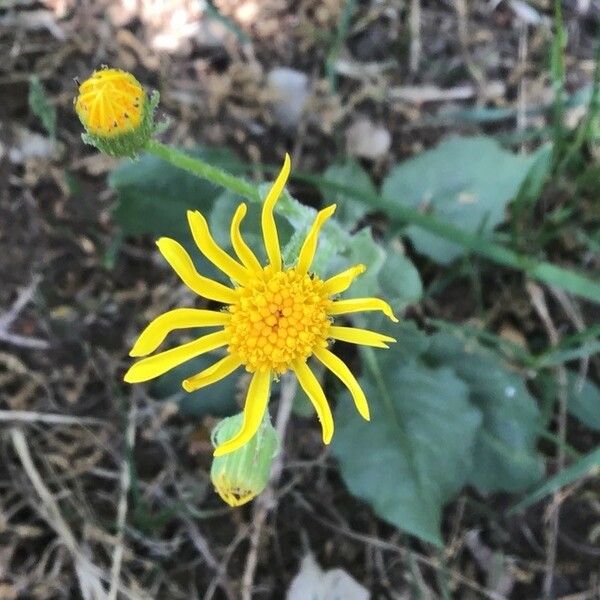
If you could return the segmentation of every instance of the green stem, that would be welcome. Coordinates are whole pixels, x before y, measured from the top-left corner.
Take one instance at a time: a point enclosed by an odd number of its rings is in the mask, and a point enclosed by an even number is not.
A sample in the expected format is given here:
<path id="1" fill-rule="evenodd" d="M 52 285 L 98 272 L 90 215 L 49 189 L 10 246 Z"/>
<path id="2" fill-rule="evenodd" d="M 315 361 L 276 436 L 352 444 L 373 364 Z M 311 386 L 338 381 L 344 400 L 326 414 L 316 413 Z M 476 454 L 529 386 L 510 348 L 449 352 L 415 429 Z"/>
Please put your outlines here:
<path id="1" fill-rule="evenodd" d="M 150 140 L 145 149 L 150 153 L 170 163 L 175 166 L 213 183 L 218 186 L 223 187 L 253 202 L 260 202 L 260 196 L 256 187 L 252 184 L 239 177 L 230 174 L 205 162 L 201 159 L 190 156 L 184 152 L 171 147 L 154 140 Z"/>

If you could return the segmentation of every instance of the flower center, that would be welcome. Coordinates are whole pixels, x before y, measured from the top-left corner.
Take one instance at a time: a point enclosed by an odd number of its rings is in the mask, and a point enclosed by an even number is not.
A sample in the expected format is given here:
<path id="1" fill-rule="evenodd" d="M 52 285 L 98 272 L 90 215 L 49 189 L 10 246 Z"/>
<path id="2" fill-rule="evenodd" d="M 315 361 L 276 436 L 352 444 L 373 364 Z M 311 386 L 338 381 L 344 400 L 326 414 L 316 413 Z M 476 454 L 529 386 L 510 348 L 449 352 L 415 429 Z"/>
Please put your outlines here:
<path id="1" fill-rule="evenodd" d="M 104 137 L 115 137 L 136 129 L 142 121 L 146 95 L 141 85 L 131 74 L 115 69 L 102 69 L 97 71 L 79 87 L 79 94 L 75 102 L 75 108 L 79 116 L 89 133 Z"/>
<path id="2" fill-rule="evenodd" d="M 229 335 L 229 352 L 239 358 L 249 372 L 271 370 L 280 375 L 288 370 L 296 360 L 305 361 L 317 348 L 326 346 L 329 328 L 331 323 L 327 313 L 331 303 L 324 290 L 324 282 L 314 275 L 300 274 L 293 269 L 272 273 L 270 267 L 266 267 L 259 276 L 247 285 L 236 289 L 239 300 L 228 307 L 232 319 L 225 328 Z"/>

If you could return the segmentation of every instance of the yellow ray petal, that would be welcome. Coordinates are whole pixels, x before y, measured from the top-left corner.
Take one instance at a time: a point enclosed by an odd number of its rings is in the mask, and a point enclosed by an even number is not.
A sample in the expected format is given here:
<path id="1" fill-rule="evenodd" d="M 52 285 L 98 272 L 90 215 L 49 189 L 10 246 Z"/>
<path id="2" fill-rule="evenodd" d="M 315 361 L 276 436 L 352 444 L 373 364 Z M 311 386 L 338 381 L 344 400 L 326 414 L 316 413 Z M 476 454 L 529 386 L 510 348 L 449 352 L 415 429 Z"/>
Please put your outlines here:
<path id="1" fill-rule="evenodd" d="M 237 255 L 246 268 L 252 271 L 257 272 L 263 271 L 260 263 L 253 252 L 243 239 L 240 230 L 240 226 L 242 221 L 245 216 L 247 209 L 246 204 L 242 203 L 238 207 L 232 220 L 230 234 L 232 245 Z"/>
<path id="2" fill-rule="evenodd" d="M 319 233 L 325 222 L 332 216 L 336 209 L 336 205 L 334 204 L 320 211 L 317 215 L 307 235 L 299 254 L 298 263 L 296 268 L 299 273 L 303 274 L 308 271 L 313 261 L 317 246 Z"/>
<path id="3" fill-rule="evenodd" d="M 241 284 L 246 284 L 250 276 L 245 267 L 241 265 L 236 261 L 216 243 L 210 232 L 207 221 L 199 211 L 192 211 L 188 210 L 187 215 L 188 221 L 195 243 L 204 255 L 219 269 L 235 281 Z"/>
<path id="4" fill-rule="evenodd" d="M 327 312 L 331 315 L 340 315 L 365 311 L 381 311 L 394 322 L 398 322 L 398 320 L 395 316 L 392 309 L 388 303 L 383 300 L 376 298 L 358 298 L 354 299 L 349 299 L 334 301 Z"/>
<path id="5" fill-rule="evenodd" d="M 224 325 L 230 320 L 230 315 L 224 312 L 187 308 L 179 308 L 167 312 L 159 316 L 149 323 L 139 336 L 129 354 L 133 357 L 146 356 L 155 350 L 164 340 L 169 333 L 175 329 Z"/>
<path id="6" fill-rule="evenodd" d="M 187 379 L 183 381 L 182 386 L 188 392 L 192 392 L 204 387 L 212 384 L 224 378 L 238 368 L 242 364 L 239 360 L 230 355 L 228 355 L 209 367 Z"/>
<path id="7" fill-rule="evenodd" d="M 314 351 L 314 355 L 343 382 L 349 390 L 352 396 L 359 414 L 366 420 L 370 420 L 370 416 L 368 404 L 364 393 L 358 382 L 345 363 L 331 352 L 325 348 L 320 348 Z"/>
<path id="8" fill-rule="evenodd" d="M 338 340 L 350 343 L 383 348 L 390 347 L 384 342 L 396 342 L 394 338 L 380 333 L 360 328 L 340 326 L 330 326 L 328 337 Z"/>
<path id="9" fill-rule="evenodd" d="M 124 377 L 124 381 L 128 383 L 140 383 L 158 377 L 173 368 L 199 355 L 223 346 L 228 343 L 229 335 L 224 331 L 219 331 L 205 336 L 177 347 L 141 360 L 135 363 L 127 372 Z"/>
<path id="10" fill-rule="evenodd" d="M 324 291 L 329 295 L 335 295 L 341 293 L 349 288 L 355 278 L 364 273 L 366 269 L 365 265 L 358 264 L 326 280 L 324 286 Z"/>
<path id="11" fill-rule="evenodd" d="M 189 255 L 181 245 L 173 239 L 167 238 L 161 238 L 156 242 L 160 251 L 164 257 L 185 284 L 193 291 L 197 294 L 206 298 L 228 304 L 233 304 L 237 298 L 235 291 L 220 283 L 202 276 L 197 272 Z"/>
<path id="12" fill-rule="evenodd" d="M 214 452 L 214 457 L 222 456 L 238 449 L 248 442 L 256 433 L 260 425 L 266 409 L 269 397 L 271 380 L 272 376 L 270 371 L 257 371 L 254 374 L 249 387 L 244 408 L 244 416 L 242 426 L 238 433 L 229 440 L 218 446 Z"/>
<path id="13" fill-rule="evenodd" d="M 294 366 L 294 371 L 302 388 L 310 399 L 316 411 L 322 427 L 323 442 L 328 445 L 332 438 L 334 430 L 334 423 L 332 413 L 322 388 L 314 374 L 305 362 L 297 362 Z"/>
<path id="14" fill-rule="evenodd" d="M 261 224 L 266 252 L 270 263 L 278 272 L 281 268 L 281 255 L 277 230 L 273 212 L 274 207 L 278 199 L 286 184 L 291 168 L 291 161 L 289 156 L 286 152 L 284 163 L 280 172 L 275 182 L 271 188 L 263 204 L 261 219 Z"/>

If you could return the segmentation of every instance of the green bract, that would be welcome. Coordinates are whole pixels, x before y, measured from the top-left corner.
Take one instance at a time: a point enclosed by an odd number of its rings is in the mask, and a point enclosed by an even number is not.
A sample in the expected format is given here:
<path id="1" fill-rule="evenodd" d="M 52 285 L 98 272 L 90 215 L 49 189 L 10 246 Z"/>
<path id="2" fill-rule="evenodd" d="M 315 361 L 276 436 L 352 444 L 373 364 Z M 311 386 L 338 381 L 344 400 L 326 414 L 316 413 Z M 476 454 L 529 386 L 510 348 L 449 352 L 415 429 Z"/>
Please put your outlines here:
<path id="1" fill-rule="evenodd" d="M 239 506 L 251 500 L 263 491 L 268 483 L 273 459 L 278 454 L 279 443 L 277 434 L 267 412 L 257 433 L 243 446 L 237 450 L 213 459 L 211 470 L 211 479 L 217 492 L 224 501 L 231 506 Z M 217 425 L 212 433 L 212 441 L 215 448 L 233 437 L 241 429 L 243 418 L 243 412 L 234 416 L 226 418 Z"/>

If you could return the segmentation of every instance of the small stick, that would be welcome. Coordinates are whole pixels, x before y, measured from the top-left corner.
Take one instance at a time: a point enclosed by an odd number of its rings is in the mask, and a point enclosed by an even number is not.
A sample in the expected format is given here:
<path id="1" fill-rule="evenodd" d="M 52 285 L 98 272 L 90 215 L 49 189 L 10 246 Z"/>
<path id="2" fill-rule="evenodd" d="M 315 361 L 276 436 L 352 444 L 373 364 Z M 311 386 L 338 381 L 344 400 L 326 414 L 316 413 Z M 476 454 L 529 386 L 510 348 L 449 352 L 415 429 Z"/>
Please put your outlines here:
<path id="1" fill-rule="evenodd" d="M 281 386 L 281 393 L 275 427 L 282 447 L 279 453 L 274 460 L 270 479 L 266 489 L 256 500 L 253 513 L 253 528 L 250 537 L 250 547 L 242 580 L 242 600 L 252 600 L 252 590 L 258 557 L 258 548 L 263 527 L 268 515 L 276 500 L 275 489 L 279 481 L 283 465 L 283 445 L 297 387 L 297 382 L 294 376 L 290 374 L 282 375 Z"/>
<path id="2" fill-rule="evenodd" d="M 12 306 L 4 315 L 0 316 L 0 341 L 2 341 L 16 346 L 33 349 L 46 349 L 50 346 L 47 341 L 32 337 L 10 333 L 8 330 L 27 304 L 32 300 L 35 293 L 41 277 L 37 274 L 28 286 L 20 292 Z"/>
<path id="3" fill-rule="evenodd" d="M 106 600 L 117 600 L 122 560 L 124 549 L 124 534 L 125 524 L 128 507 L 127 499 L 131 483 L 130 455 L 133 450 L 135 442 L 136 416 L 136 402 L 132 401 L 128 416 L 127 429 L 126 428 L 124 454 L 122 462 L 121 483 L 120 495 L 117 512 L 117 524 L 116 547 L 113 556 L 113 560 L 111 568 L 111 576 L 109 590 Z"/>
<path id="4" fill-rule="evenodd" d="M 560 507 L 562 499 L 561 492 L 557 491 L 549 508 L 549 527 L 547 543 L 547 551 L 543 589 L 544 597 L 551 597 L 555 572 L 557 552 L 557 544 L 560 521 Z M 557 448 L 557 472 L 563 471 L 565 463 L 565 453 L 564 449 L 567 433 L 567 408 L 568 404 L 567 389 L 567 375 L 565 365 L 561 364 L 555 368 L 559 385 L 558 394 L 558 436 L 561 442 Z M 529 281 L 526 286 L 534 308 L 543 324 L 546 330 L 552 346 L 556 347 L 560 341 L 560 337 L 550 315 L 542 288 Z"/>
<path id="5" fill-rule="evenodd" d="M 421 5 L 420 0 L 411 0 L 411 4 L 409 20 L 410 36 L 409 59 L 409 69 L 412 74 L 415 74 L 418 70 L 421 59 L 421 52 L 422 48 L 421 37 Z"/>
<path id="6" fill-rule="evenodd" d="M 31 411 L 0 410 L 0 422 L 17 422 L 27 424 L 31 424 L 40 423 L 58 425 L 106 425 L 106 421 L 91 417 L 79 417 L 50 413 L 43 413 Z"/>

